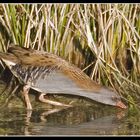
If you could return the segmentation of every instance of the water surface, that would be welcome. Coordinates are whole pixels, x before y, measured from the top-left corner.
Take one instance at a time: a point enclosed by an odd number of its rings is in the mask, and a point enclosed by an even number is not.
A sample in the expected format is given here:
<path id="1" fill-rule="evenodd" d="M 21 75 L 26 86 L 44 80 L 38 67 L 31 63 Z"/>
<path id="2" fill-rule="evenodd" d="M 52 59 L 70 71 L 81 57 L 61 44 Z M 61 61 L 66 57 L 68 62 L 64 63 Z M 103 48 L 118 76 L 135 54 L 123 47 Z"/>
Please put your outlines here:
<path id="1" fill-rule="evenodd" d="M 133 111 L 129 108 L 125 110 L 119 109 L 115 107 L 94 103 L 87 101 L 82 100 L 78 98 L 75 106 L 68 108 L 60 108 L 53 106 L 49 106 L 36 100 L 32 98 L 33 111 L 27 111 L 21 99 L 16 96 L 14 96 L 9 102 L 7 106 L 1 108 L 0 117 L 0 135 L 43 135 L 47 136 L 70 135 L 68 136 L 79 135 L 89 136 L 98 135 L 140 135 L 140 119 L 139 110 Z M 3 87 L 0 87 L 1 92 Z M 1 102 L 1 107 L 3 103 Z"/>

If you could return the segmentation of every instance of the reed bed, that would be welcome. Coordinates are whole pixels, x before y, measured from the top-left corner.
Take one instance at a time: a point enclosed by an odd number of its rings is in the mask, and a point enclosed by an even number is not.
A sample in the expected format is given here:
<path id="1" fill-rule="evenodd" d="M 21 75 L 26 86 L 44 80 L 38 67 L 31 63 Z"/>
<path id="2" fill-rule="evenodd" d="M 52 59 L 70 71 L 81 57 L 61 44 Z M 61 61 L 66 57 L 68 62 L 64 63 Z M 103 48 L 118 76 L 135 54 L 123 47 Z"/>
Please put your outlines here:
<path id="1" fill-rule="evenodd" d="M 29 47 L 40 50 L 44 50 L 48 52 L 54 53 L 64 58 L 78 66 L 94 80 L 103 85 L 114 88 L 125 100 L 129 101 L 129 103 L 136 104 L 140 98 L 140 28 L 140 4 L 0 4 L 0 50 L 6 52 L 7 48 L 10 43 L 18 44 L 22 46 Z"/>

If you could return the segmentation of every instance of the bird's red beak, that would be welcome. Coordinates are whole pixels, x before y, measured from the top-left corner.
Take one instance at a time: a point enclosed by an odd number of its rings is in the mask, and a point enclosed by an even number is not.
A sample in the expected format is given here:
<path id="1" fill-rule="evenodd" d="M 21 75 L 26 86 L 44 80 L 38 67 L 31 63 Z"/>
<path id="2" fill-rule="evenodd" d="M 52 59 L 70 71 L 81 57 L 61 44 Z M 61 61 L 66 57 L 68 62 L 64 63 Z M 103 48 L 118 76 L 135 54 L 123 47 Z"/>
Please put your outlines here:
<path id="1" fill-rule="evenodd" d="M 124 109 L 128 108 L 120 101 L 118 101 L 116 105 L 116 106 Z"/>

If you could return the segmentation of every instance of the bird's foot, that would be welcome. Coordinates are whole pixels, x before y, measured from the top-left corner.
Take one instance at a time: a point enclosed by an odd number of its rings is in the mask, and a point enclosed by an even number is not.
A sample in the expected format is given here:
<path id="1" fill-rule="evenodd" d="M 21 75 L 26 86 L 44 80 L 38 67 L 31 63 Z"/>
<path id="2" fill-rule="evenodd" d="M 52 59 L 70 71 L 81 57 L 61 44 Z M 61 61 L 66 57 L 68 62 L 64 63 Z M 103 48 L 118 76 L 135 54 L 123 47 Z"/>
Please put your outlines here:
<path id="1" fill-rule="evenodd" d="M 56 109 L 52 109 L 44 112 L 40 115 L 40 118 L 42 122 L 46 122 L 47 120 L 46 116 L 47 117 L 49 115 L 60 111 L 64 109 L 60 108 L 62 109 L 58 108 L 54 108 Z"/>
<path id="2" fill-rule="evenodd" d="M 39 100 L 42 102 L 46 103 L 57 106 L 62 106 L 67 107 L 71 107 L 73 106 L 69 104 L 65 104 L 58 102 L 47 99 L 43 98 L 45 97 L 43 96 L 47 94 L 41 93 L 39 97 Z"/>

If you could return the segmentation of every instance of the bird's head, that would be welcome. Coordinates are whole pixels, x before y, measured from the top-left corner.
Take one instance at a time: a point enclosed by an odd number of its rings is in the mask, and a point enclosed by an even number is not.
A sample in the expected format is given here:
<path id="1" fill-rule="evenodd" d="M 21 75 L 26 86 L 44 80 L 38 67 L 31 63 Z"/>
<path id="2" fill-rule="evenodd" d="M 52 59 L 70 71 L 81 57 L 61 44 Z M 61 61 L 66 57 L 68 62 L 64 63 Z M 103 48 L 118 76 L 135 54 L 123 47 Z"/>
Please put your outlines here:
<path id="1" fill-rule="evenodd" d="M 106 88 L 102 88 L 100 91 L 100 93 L 102 93 L 101 97 L 102 95 L 102 98 L 98 98 L 99 100 L 98 101 L 102 102 L 102 103 L 114 106 L 121 108 L 125 108 L 123 109 L 127 108 L 125 104 L 121 101 L 121 97 L 111 89 Z"/>

